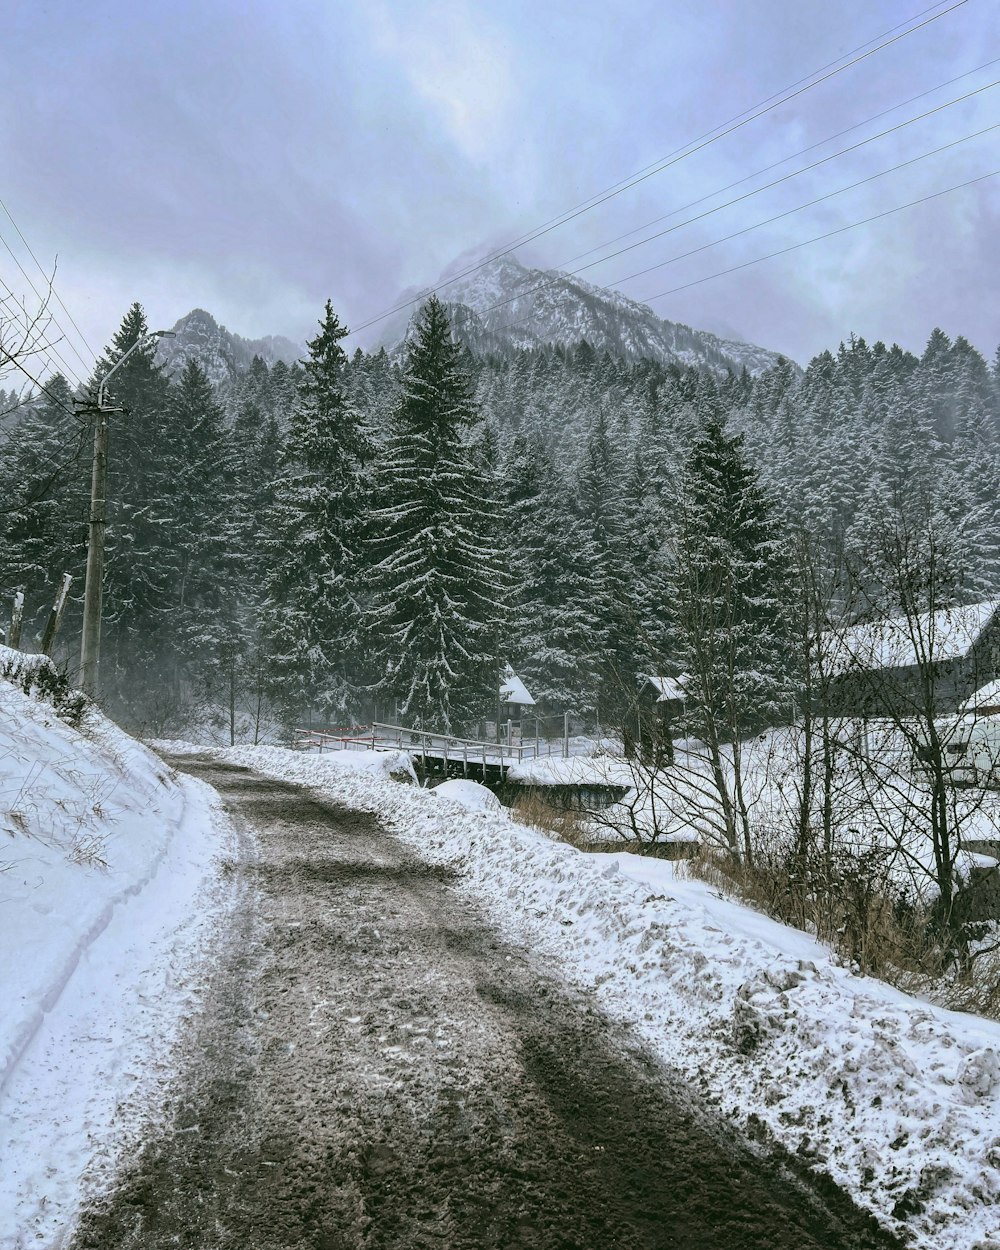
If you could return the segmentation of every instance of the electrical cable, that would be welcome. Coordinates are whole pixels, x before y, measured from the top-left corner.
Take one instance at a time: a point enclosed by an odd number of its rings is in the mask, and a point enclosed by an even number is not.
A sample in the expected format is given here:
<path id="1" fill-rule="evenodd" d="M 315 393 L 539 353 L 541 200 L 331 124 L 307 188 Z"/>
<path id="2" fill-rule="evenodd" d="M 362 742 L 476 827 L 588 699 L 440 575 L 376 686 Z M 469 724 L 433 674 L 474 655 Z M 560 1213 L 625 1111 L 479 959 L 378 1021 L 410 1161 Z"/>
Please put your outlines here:
<path id="1" fill-rule="evenodd" d="M 927 195 L 787 247 L 696 280 L 646 298 L 645 303 L 690 288 L 791 252 L 893 215 L 897 213 L 974 185 L 1000 175 L 1000 168 L 969 180 Z"/>
<path id="2" fill-rule="evenodd" d="M 989 126 L 871 175 L 766 219 L 758 222 L 683 254 L 649 266 L 641 270 L 611 281 L 609 285 L 615 287 L 620 283 L 648 274 L 671 264 L 775 222 L 890 174 L 999 129 L 1000 122 Z"/>
<path id="3" fill-rule="evenodd" d="M 833 69 L 818 70 L 797 82 L 806 84 L 768 97 L 759 105 L 714 129 L 666 157 L 587 201 L 520 239 L 514 245 L 495 253 L 423 293 L 419 298 L 405 301 L 363 322 L 351 332 L 357 333 L 403 310 L 471 274 L 520 246 L 539 238 L 655 175 L 704 149 L 866 59 L 964 6 L 969 0 L 957 0 L 945 9 L 889 38 L 875 37 L 884 40 L 866 51 L 845 54 L 851 59 Z M 886 35 L 928 13 L 931 9 L 925 9 L 905 22 L 891 28 Z M 828 64 L 838 66 L 836 61 Z"/>
<path id="4" fill-rule="evenodd" d="M 46 311 L 46 317 L 55 324 L 65 338 L 67 333 L 51 313 L 46 310 L 47 300 L 36 288 L 5 240 L 0 233 L 0 242 L 12 257 L 39 300 L 41 309 Z M 60 371 L 64 372 L 78 386 L 82 387 L 83 383 L 76 371 L 65 359 L 54 344 L 47 344 L 47 349 L 62 367 Z M 13 289 L 0 278 L 0 283 L 7 292 L 9 299 L 3 302 L 13 301 L 15 307 L 19 308 Z M 67 340 L 68 344 L 76 351 L 71 341 Z M 26 321 L 28 314 L 23 310 L 24 314 Z"/>
<path id="5" fill-rule="evenodd" d="M 21 364 L 17 358 L 0 347 L 0 365 L 7 364 L 12 365 L 27 377 L 29 381 L 51 400 L 59 408 L 75 418 L 77 414 L 60 400 L 43 384 L 36 378 Z"/>
<path id="6" fill-rule="evenodd" d="M 859 220 L 776 251 L 707 276 L 642 299 L 634 302 L 647 304 L 653 300 L 662 298 L 668 295 L 694 287 L 717 278 L 786 254 L 812 244 L 843 233 L 951 193 L 968 187 L 1000 174 L 1000 169 L 998 169 L 948 188 L 908 202 L 885 211 Z M 668 264 L 687 257 L 747 232 L 755 225 L 708 244 L 663 263 Z M 515 327 L 531 319 L 534 314 L 529 313 L 523 316 L 490 328 L 493 333 L 501 332 Z M 971 135 L 946 146 L 952 146 L 977 136 Z M 893 170 L 887 170 L 862 181 L 869 181 Z M 1000 127 L 1000 122 L 997 126 L 986 128 L 990 130 Z M 770 224 L 767 222 L 761 222 L 756 225 Z M 841 191 L 847 190 L 852 188 L 842 188 Z M 838 194 L 841 192 L 834 192 L 830 195 Z M 934 154 L 929 152 L 925 156 Z M 925 159 L 919 157 L 914 160 Z M 910 161 L 903 164 L 914 163 Z M 661 267 L 654 266 L 650 269 Z M 786 213 L 779 216 L 789 215 Z"/>
<path id="7" fill-rule="evenodd" d="M 785 93 L 790 91 L 859 52 L 873 43 L 891 34 L 935 9 L 939 7 L 945 0 L 937 0 L 937 2 L 868 40 L 776 92 L 754 105 L 704 132 L 688 143 L 674 150 L 665 157 L 660 158 L 604 190 L 609 190 L 621 186 L 637 175 L 646 173 L 663 160 L 676 155 L 734 122 L 738 121 L 755 109 L 769 103 Z M 542 224 L 547 226 L 560 221 L 567 213 L 589 205 L 605 192 L 601 191 Z M 512 250 L 526 242 L 529 232 L 510 244 L 504 245 L 506 249 Z M 499 250 L 485 259 L 484 264 L 507 252 Z"/>
<path id="8" fill-rule="evenodd" d="M 663 260 L 654 265 L 649 265 L 644 269 L 636 270 L 633 274 L 629 274 L 609 280 L 606 285 L 613 287 L 630 280 L 634 277 L 640 277 L 666 265 L 672 265 L 677 260 L 684 260 L 688 256 L 693 256 L 700 251 L 704 251 L 709 247 L 713 247 L 745 234 L 751 230 L 758 230 L 761 226 L 765 226 L 801 211 L 808 209 L 826 200 L 832 199 L 836 195 L 843 195 L 845 191 L 853 191 L 856 187 L 871 183 L 876 179 L 885 178 L 886 174 L 894 174 L 896 170 L 904 169 L 909 165 L 914 165 L 920 161 L 939 154 L 961 144 L 969 143 L 970 139 L 979 139 L 981 135 L 988 134 L 992 131 L 1000 128 L 1000 123 L 976 131 L 972 134 L 962 136 L 936 148 L 904 161 L 900 161 L 899 165 L 891 165 L 889 169 L 881 170 L 877 173 L 845 186 L 838 187 L 836 191 L 829 191 L 792 209 L 788 209 L 763 221 L 756 221 L 754 225 L 746 226 L 711 242 L 707 242 L 691 251 L 687 251 L 678 256 L 671 256 L 669 260 Z M 810 165 L 806 165 L 805 169 L 795 170 L 794 174 L 789 174 L 767 185 L 758 187 L 757 191 L 747 191 L 745 195 L 737 196 L 735 200 L 730 200 L 716 207 L 684 221 L 680 221 L 675 225 L 652 236 L 630 245 L 597 260 L 591 261 L 589 265 L 580 265 L 579 269 L 574 269 L 546 282 L 542 282 L 526 291 L 520 291 L 482 309 L 480 314 L 484 315 L 506 305 L 531 295 L 536 295 L 556 285 L 567 277 L 573 277 L 586 269 L 591 269 L 596 265 L 604 264 L 605 260 L 614 260 L 615 258 L 655 240 L 691 224 L 696 221 L 700 221 L 720 210 L 745 200 L 761 191 L 765 191 L 801 174 L 805 173 L 839 156 L 843 156 L 846 151 L 853 151 L 864 144 L 856 144 L 851 148 L 847 148 Z M 905 121 L 898 126 L 894 126 L 893 130 L 887 130 L 881 135 L 874 135 L 872 140 L 864 140 L 864 143 L 870 143 L 875 139 L 880 139 L 903 126 L 911 124 Z M 1000 79 L 997 83 L 991 83 L 990 86 L 1000 86 Z"/>
<path id="9" fill-rule="evenodd" d="M 24 506 L 30 506 L 43 498 L 62 472 L 76 462 L 82 451 L 89 424 L 75 411 L 69 408 L 34 376 L 15 358 L 0 349 L 7 362 L 20 370 L 34 386 L 47 396 L 58 409 L 72 417 L 77 424 L 77 428 L 72 431 L 60 450 L 73 445 L 73 449 L 69 457 L 57 463 L 53 454 L 43 457 L 40 464 L 44 467 L 55 466 L 50 474 L 26 497 L 15 506 L 0 507 L 0 515 L 9 515 Z M 15 407 L 0 415 L 5 415 L 35 400 L 35 395 L 29 395 L 19 402 Z M 16 431 L 3 431 L 12 440 Z"/>
<path id="10" fill-rule="evenodd" d="M 766 174 L 792 160 L 865 126 L 976 73 L 1000 63 L 1000 56 L 881 111 L 857 123 L 811 144 L 773 163 L 660 216 L 586 250 L 553 267 L 562 271 L 584 258 L 613 245 L 629 237 L 737 187 L 752 179 Z"/>
<path id="11" fill-rule="evenodd" d="M 16 512 L 21 508 L 31 506 L 45 498 L 48 491 L 62 473 L 76 462 L 83 451 L 86 426 L 82 425 L 77 432 L 77 440 L 76 445 L 72 453 L 68 458 L 57 463 L 51 473 L 31 492 L 14 506 L 0 507 L 0 515 L 9 515 Z M 50 455 L 41 462 L 44 468 L 54 463 L 54 457 Z"/>
<path id="12" fill-rule="evenodd" d="M 7 216 L 42 276 L 48 282 L 48 276 L 23 234 L 4 201 L 0 198 L 0 207 Z M 98 353 L 91 346 L 57 291 L 53 287 L 53 293 L 55 297 L 90 354 L 96 361 Z M 81 356 L 81 363 L 84 363 Z"/>

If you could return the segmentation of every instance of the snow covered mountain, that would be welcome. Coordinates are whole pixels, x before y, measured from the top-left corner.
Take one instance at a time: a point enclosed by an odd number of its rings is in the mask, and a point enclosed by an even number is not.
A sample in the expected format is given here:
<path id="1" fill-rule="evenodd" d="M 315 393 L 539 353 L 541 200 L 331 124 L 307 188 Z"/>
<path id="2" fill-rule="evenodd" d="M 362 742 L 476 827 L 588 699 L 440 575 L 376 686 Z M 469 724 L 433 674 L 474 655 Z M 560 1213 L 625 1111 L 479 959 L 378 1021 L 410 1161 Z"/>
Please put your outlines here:
<path id="1" fill-rule="evenodd" d="M 173 326 L 174 339 L 160 339 L 157 351 L 159 361 L 166 364 L 171 375 L 178 375 L 189 360 L 194 359 L 205 369 L 214 385 L 233 380 L 237 372 L 249 366 L 255 354 L 261 356 L 269 366 L 280 360 L 289 365 L 305 355 L 305 348 L 282 336 L 269 336 L 259 339 L 247 339 L 231 332 L 217 322 L 211 314 L 202 309 L 194 309 Z"/>
<path id="2" fill-rule="evenodd" d="M 474 354 L 501 353 L 550 345 L 571 346 L 585 340 L 598 351 L 634 359 L 649 358 L 668 364 L 695 366 L 720 374 L 745 369 L 756 375 L 779 363 L 780 353 L 740 341 L 723 339 L 714 334 L 660 318 L 651 308 L 616 291 L 601 288 L 558 271 L 527 268 L 510 254 L 494 260 L 468 276 L 448 283 L 439 296 L 446 304 L 457 336 Z M 408 335 L 413 313 L 409 309 L 388 322 L 379 342 L 389 350 L 397 349 Z M 403 298 L 418 298 L 413 291 Z"/>

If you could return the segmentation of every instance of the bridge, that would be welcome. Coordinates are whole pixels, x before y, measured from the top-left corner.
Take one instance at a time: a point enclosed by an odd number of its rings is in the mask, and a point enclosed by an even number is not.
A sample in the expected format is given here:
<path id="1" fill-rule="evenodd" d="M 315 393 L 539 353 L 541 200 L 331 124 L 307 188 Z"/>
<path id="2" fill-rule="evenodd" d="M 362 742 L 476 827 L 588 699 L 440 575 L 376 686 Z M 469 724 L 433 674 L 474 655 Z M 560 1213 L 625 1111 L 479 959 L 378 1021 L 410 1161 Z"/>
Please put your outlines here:
<path id="1" fill-rule="evenodd" d="M 516 742 L 463 738 L 438 732 L 418 730 L 384 723 L 374 723 L 370 726 L 352 728 L 341 732 L 303 728 L 295 730 L 294 749 L 312 751 L 361 750 L 381 751 L 402 750 L 413 756 L 422 772 L 477 778 L 484 781 L 502 781 L 509 768 L 524 761 L 548 757 L 567 758 L 571 753 L 569 737 L 556 740 L 535 738 Z"/>

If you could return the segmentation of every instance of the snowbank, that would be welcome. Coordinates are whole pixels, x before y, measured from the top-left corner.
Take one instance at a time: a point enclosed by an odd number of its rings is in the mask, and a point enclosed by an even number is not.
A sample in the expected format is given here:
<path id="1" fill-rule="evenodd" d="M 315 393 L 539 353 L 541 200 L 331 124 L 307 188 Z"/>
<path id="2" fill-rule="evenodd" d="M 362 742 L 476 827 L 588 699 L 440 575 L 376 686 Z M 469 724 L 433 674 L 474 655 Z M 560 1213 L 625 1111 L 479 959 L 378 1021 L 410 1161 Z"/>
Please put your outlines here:
<path id="1" fill-rule="evenodd" d="M 906 1232 L 925 1250 L 995 1250 L 1000 1238 L 1000 1024 L 941 1010 L 836 965 L 827 949 L 808 937 L 715 894 L 705 884 L 676 878 L 672 864 L 633 857 L 586 855 L 513 822 L 505 813 L 473 811 L 424 791 L 385 784 L 363 756 L 311 757 L 275 748 L 242 748 L 219 751 L 220 757 L 323 789 L 339 801 L 374 811 L 426 858 L 451 866 L 509 937 L 531 946 L 571 981 L 594 992 L 606 1011 L 632 1024 L 652 1047 L 724 1113 L 746 1127 L 765 1125 L 779 1142 L 826 1171 L 887 1226 Z"/>
<path id="2" fill-rule="evenodd" d="M 193 959 L 207 911 L 196 900 L 213 871 L 221 823 L 210 810 L 211 790 L 194 782 L 179 782 L 158 758 L 88 705 L 75 729 L 58 717 L 51 705 L 0 679 L 0 1213 L 0 1248 L 49 1243 L 71 1225 L 84 1170 L 95 1170 L 120 1147 L 128 1118 L 117 1113 L 127 1099 L 137 1111 L 156 1062 L 163 1063 L 173 1027 L 189 1001 L 180 970 Z"/>
<path id="3" fill-rule="evenodd" d="M 496 796 L 486 787 L 476 782 L 465 779 L 449 779 L 429 791 L 434 797 L 456 803 L 470 811 L 501 811 L 501 805 Z"/>

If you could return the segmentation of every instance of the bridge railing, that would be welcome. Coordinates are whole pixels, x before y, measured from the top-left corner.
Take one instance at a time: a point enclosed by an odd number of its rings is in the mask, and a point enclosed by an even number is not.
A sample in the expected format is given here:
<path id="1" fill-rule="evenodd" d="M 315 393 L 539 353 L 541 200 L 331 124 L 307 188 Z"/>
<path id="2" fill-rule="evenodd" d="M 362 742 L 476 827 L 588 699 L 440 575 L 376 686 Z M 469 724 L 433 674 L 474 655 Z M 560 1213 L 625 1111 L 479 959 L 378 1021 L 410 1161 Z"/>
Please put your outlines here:
<path id="1" fill-rule="evenodd" d="M 502 769 L 524 760 L 564 754 L 564 743 L 539 739 L 524 740 L 517 744 L 501 741 L 463 738 L 438 732 L 418 730 L 396 725 L 377 722 L 360 730 L 356 727 L 344 732 L 333 732 L 302 728 L 295 730 L 294 747 L 300 750 L 385 750 L 398 749 L 422 756 L 443 759 L 446 765 L 450 762 L 498 766 Z"/>
<path id="2" fill-rule="evenodd" d="M 321 753 L 327 750 L 359 749 L 370 750 L 378 749 L 378 744 L 370 730 L 365 727 L 352 727 L 348 732 L 326 731 L 308 728 L 296 728 L 293 734 L 293 748 L 297 750 L 317 749 Z"/>

